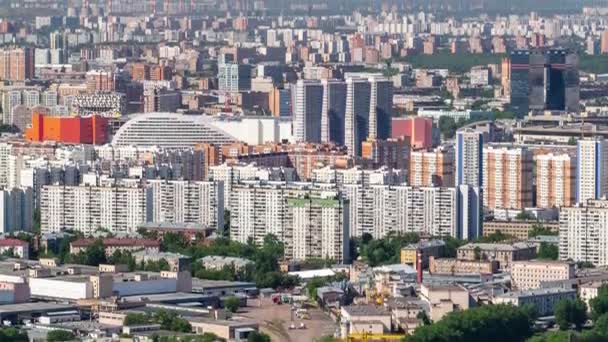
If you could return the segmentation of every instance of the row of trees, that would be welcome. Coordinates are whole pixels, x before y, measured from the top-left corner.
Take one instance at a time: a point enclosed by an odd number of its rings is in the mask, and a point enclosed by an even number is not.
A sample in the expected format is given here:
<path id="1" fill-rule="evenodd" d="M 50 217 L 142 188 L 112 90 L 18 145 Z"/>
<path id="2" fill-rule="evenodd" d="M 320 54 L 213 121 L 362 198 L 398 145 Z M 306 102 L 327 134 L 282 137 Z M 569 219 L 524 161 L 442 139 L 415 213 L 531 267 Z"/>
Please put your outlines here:
<path id="1" fill-rule="evenodd" d="M 534 335 L 533 324 L 537 316 L 535 308 L 529 306 L 517 307 L 510 305 L 487 305 L 460 312 L 453 312 L 431 325 L 424 325 L 416 329 L 412 335 L 407 337 L 407 342 L 472 342 L 481 341 L 504 342 L 518 341 L 539 342 L 568 342 L 572 341 L 585 342 L 608 342 L 608 287 L 604 287 L 599 290 L 598 296 L 589 302 L 590 316 L 593 320 L 593 329 L 582 330 L 588 319 L 586 304 L 579 300 L 565 300 L 556 304 L 555 315 L 560 330 Z"/>
<path id="2" fill-rule="evenodd" d="M 237 270 L 232 267 L 227 267 L 220 270 L 207 270 L 195 261 L 192 266 L 192 273 L 194 277 L 208 279 L 237 281 L 254 281 L 259 288 L 293 287 L 298 284 L 298 279 L 280 272 L 278 267 L 278 261 L 284 258 L 284 245 L 273 235 L 266 236 L 262 244 L 258 246 L 252 241 L 242 243 L 225 238 L 217 238 L 212 245 L 192 244 L 179 234 L 168 233 L 163 236 L 162 246 L 163 250 L 188 255 L 194 260 L 211 255 L 239 257 L 253 261 L 253 265 Z"/>

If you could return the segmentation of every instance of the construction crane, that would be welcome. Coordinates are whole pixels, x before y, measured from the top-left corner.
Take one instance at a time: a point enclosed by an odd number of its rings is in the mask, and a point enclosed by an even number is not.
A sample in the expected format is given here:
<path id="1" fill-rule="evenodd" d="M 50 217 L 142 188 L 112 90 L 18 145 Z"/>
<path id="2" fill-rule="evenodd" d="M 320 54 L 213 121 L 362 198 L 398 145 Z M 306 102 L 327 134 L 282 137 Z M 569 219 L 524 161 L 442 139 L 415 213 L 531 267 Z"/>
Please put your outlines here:
<path id="1" fill-rule="evenodd" d="M 402 341 L 406 338 L 406 334 L 379 334 L 369 333 L 363 332 L 365 333 L 355 333 L 349 334 L 345 342 L 370 342 L 375 341 L 394 342 L 398 342 Z"/>

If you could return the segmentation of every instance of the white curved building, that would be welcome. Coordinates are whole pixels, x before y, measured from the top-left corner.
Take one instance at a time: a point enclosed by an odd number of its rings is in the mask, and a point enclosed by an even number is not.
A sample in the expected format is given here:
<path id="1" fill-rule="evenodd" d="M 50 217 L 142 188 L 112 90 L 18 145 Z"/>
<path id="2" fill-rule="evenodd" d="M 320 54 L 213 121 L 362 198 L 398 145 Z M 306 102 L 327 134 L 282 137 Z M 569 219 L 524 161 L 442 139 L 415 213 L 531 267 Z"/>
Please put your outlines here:
<path id="1" fill-rule="evenodd" d="M 214 125 L 215 120 L 209 116 L 197 115 L 186 115 L 174 113 L 147 113 L 145 114 L 137 114 L 123 125 L 115 134 L 112 141 L 112 145 L 119 146 L 158 146 L 164 148 L 176 148 L 191 147 L 201 143 L 211 143 L 220 145 L 234 142 L 240 140 Z"/>
<path id="2" fill-rule="evenodd" d="M 189 115 L 174 113 L 162 113 L 134 114 L 117 132 L 112 139 L 112 146 L 133 146 L 146 147 L 157 146 L 163 148 L 177 148 L 190 147 L 200 143 L 211 143 L 220 145 L 239 141 L 254 145 L 272 142 L 276 143 L 284 140 L 293 141 L 292 128 L 292 123 L 290 119 L 260 116 L 241 116 L 231 117 L 223 116 Z"/>

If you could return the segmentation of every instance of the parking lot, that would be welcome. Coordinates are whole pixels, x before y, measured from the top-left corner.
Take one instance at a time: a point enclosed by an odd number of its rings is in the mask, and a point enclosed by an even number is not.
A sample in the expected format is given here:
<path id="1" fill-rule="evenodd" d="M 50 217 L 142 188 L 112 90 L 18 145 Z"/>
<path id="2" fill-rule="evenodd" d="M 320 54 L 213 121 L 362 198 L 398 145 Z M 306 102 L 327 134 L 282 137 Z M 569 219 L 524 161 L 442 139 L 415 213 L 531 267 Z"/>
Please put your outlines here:
<path id="1" fill-rule="evenodd" d="M 294 320 L 293 323 L 295 327 L 299 327 L 302 322 L 307 326 L 303 329 L 290 329 L 291 323 L 291 305 L 287 304 L 278 305 L 273 303 L 270 299 L 254 299 L 248 301 L 248 307 L 243 309 L 237 314 L 260 323 L 261 330 L 271 335 L 273 341 L 298 342 L 310 342 L 326 335 L 333 335 L 337 326 L 332 319 L 320 309 L 314 308 L 307 309 L 310 319 L 300 319 L 293 315 Z"/>

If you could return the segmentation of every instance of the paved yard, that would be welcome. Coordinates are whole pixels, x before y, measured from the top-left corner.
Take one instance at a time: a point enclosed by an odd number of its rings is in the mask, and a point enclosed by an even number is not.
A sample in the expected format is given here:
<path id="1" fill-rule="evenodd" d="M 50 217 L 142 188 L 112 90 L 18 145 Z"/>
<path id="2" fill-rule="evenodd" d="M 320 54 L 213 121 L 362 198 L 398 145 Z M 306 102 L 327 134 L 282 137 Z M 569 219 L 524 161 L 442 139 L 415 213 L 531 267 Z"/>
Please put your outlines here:
<path id="1" fill-rule="evenodd" d="M 311 319 L 307 320 L 298 319 L 294 313 L 294 325 L 299 326 L 302 321 L 306 325 L 306 329 L 300 329 L 290 330 L 291 320 L 291 306 L 288 304 L 277 305 L 272 303 L 270 299 L 265 299 L 261 300 L 261 307 L 259 299 L 249 300 L 248 308 L 243 308 L 237 315 L 259 322 L 261 330 L 271 335 L 272 341 L 289 342 L 311 342 L 325 335 L 333 335 L 337 326 L 330 317 L 319 309 L 308 309 Z"/>

